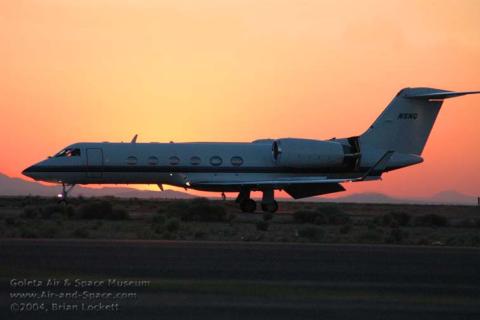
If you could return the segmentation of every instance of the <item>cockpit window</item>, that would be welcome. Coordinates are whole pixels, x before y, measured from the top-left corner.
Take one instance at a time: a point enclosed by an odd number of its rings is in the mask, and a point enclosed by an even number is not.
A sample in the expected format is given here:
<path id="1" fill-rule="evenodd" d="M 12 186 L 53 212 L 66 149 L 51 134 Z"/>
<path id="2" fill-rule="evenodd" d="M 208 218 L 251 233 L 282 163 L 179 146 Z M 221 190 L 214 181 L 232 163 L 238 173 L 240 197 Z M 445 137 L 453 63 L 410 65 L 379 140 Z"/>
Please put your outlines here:
<path id="1" fill-rule="evenodd" d="M 66 149 L 65 149 L 56 154 L 54 157 L 71 157 L 80 156 L 81 154 L 81 152 L 79 148 L 68 148 Z"/>

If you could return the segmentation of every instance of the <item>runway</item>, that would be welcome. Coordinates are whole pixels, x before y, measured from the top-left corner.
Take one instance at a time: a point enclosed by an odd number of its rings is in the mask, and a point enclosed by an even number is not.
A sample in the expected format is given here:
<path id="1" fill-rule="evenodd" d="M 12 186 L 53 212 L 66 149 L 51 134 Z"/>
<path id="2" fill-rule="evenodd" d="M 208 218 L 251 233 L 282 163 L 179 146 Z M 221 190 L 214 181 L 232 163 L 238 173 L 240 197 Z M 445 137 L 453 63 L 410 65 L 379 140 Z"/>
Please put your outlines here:
<path id="1" fill-rule="evenodd" d="M 1 309 L 0 318 L 12 317 L 9 305 L 17 300 L 8 295 L 13 291 L 39 290 L 35 288 L 12 288 L 11 279 L 88 279 L 104 281 L 111 278 L 150 281 L 150 286 L 126 288 L 137 293 L 137 298 L 120 301 L 120 311 L 103 311 L 87 314 L 83 312 L 33 312 L 22 315 L 51 318 L 70 318 L 127 319 L 133 316 L 137 319 L 163 318 L 190 319 L 206 318 L 213 319 L 264 319 L 268 318 L 281 319 L 404 319 L 408 317 L 427 319 L 480 319 L 480 250 L 468 248 L 343 245 L 285 244 L 153 241 L 33 240 L 0 240 Z M 91 291 L 105 291 L 105 287 L 86 287 Z M 62 291 L 63 286 L 52 290 Z"/>

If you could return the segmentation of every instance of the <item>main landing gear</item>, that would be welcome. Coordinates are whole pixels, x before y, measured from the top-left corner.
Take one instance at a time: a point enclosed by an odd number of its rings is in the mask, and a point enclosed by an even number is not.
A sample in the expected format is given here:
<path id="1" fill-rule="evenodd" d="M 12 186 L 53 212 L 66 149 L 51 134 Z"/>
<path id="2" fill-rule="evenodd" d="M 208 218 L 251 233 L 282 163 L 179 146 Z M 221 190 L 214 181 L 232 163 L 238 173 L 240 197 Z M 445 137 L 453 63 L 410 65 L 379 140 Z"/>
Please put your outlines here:
<path id="1" fill-rule="evenodd" d="M 237 203 L 239 203 L 241 211 L 250 213 L 255 212 L 257 206 L 255 201 L 250 198 L 250 190 L 241 190 L 236 200 Z M 274 213 L 278 210 L 278 203 L 274 199 L 274 193 L 272 188 L 268 190 L 264 190 L 261 205 L 262 211 Z"/>
<path id="2" fill-rule="evenodd" d="M 273 213 L 277 211 L 278 209 L 278 205 L 277 201 L 274 200 L 274 190 L 272 189 L 265 189 L 267 190 L 263 190 L 263 194 L 261 206 L 263 211 Z"/>
<path id="3" fill-rule="evenodd" d="M 243 213 L 244 212 L 248 212 L 250 213 L 255 212 L 256 208 L 256 202 L 252 199 L 246 199 L 241 202 L 240 203 L 240 207 Z"/>
<path id="4" fill-rule="evenodd" d="M 262 203 L 261 206 L 262 210 L 265 212 L 275 213 L 278 209 L 278 204 L 276 200 L 272 200 L 274 201 L 270 203 Z"/>
<path id="5" fill-rule="evenodd" d="M 67 203 L 67 201 L 68 193 L 74 188 L 75 184 L 67 185 L 69 184 L 62 183 L 62 193 L 57 195 L 59 199 L 58 202 L 61 203 Z"/>

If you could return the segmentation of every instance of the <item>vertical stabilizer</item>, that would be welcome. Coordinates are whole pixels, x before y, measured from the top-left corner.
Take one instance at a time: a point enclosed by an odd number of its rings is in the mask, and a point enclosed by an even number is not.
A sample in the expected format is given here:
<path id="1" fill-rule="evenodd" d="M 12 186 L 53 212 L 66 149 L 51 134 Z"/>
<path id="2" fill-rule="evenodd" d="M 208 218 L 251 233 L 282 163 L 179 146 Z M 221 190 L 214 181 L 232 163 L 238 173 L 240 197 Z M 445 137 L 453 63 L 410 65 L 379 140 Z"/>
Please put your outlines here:
<path id="1" fill-rule="evenodd" d="M 405 88 L 400 91 L 367 131 L 359 137 L 360 145 L 385 150 L 393 150 L 401 153 L 421 155 L 435 121 L 443 103 L 443 99 L 480 92 L 453 92 L 444 90 L 428 88 Z"/>

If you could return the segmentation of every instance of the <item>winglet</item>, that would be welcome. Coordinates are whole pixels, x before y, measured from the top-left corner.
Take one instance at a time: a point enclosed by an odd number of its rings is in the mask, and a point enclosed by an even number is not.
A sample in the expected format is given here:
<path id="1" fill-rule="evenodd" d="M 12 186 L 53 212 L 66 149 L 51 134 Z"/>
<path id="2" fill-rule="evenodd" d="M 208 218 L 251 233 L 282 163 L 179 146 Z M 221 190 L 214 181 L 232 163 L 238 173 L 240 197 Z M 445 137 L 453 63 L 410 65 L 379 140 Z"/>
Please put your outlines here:
<path id="1" fill-rule="evenodd" d="M 136 143 L 138 135 L 139 134 L 134 134 L 136 135 L 132 138 L 131 143 Z"/>
<path id="2" fill-rule="evenodd" d="M 380 178 L 385 169 L 387 164 L 394 152 L 395 151 L 388 151 L 371 167 L 370 167 L 368 171 L 361 177 L 356 181 L 360 181 L 369 180 L 373 178 L 375 180 Z"/>

